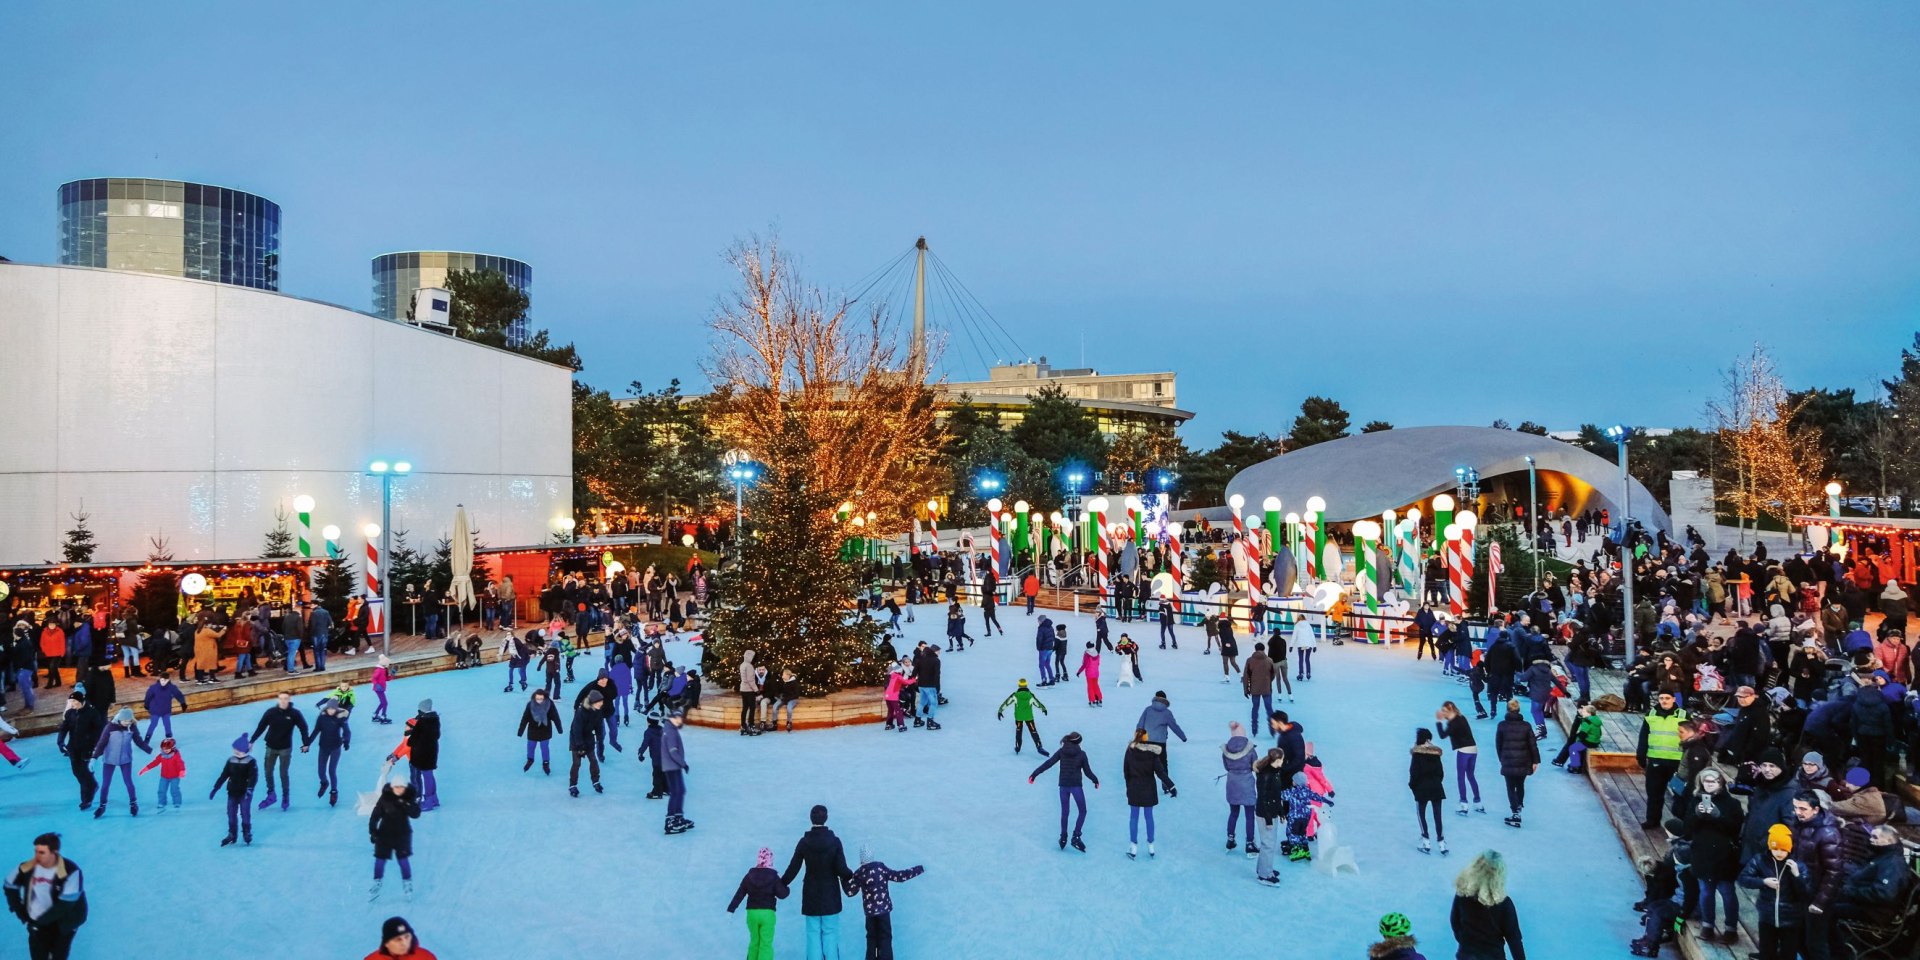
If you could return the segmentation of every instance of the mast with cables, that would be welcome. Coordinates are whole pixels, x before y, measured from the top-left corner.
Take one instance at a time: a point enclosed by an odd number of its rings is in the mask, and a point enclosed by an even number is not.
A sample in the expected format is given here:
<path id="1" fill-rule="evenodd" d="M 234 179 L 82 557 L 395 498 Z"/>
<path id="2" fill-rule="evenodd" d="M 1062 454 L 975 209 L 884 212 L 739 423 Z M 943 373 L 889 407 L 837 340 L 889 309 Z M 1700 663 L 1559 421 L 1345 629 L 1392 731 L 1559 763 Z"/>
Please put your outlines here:
<path id="1" fill-rule="evenodd" d="M 925 319 L 926 311 L 925 288 L 925 276 L 927 245 L 926 239 L 922 236 L 916 240 L 916 251 L 914 317 L 909 360 L 909 373 L 916 381 L 925 379 L 926 342 Z"/>

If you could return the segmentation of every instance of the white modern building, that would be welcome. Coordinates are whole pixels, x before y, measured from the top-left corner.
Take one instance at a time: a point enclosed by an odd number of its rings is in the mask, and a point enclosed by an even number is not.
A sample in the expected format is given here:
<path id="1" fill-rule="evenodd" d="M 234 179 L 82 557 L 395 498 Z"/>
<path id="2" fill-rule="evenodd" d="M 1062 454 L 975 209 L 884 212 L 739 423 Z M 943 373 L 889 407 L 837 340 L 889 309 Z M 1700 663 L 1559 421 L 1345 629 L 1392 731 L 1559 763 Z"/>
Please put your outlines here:
<path id="1" fill-rule="evenodd" d="M 328 524 L 341 528 L 343 550 L 356 561 L 364 556 L 363 527 L 381 517 L 381 481 L 364 474 L 373 460 L 408 461 L 413 471 L 394 483 L 393 526 L 420 548 L 450 532 L 456 505 L 464 505 L 479 538 L 492 545 L 538 543 L 549 540 L 555 518 L 571 517 L 571 370 L 332 305 L 217 282 L 93 268 L 2 263 L 0 278 L 0 565 L 56 560 L 72 515 L 84 509 L 98 541 L 96 561 L 144 560 L 152 536 L 164 537 L 179 560 L 258 557 L 266 534 L 301 494 L 314 498 L 314 537 Z"/>

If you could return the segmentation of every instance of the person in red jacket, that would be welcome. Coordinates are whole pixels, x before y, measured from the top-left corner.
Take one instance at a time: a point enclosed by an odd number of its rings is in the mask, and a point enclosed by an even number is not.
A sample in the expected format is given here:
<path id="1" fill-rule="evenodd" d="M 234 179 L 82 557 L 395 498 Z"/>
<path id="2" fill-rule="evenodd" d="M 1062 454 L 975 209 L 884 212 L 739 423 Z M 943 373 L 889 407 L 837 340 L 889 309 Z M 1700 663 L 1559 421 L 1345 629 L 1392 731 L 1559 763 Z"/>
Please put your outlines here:
<path id="1" fill-rule="evenodd" d="M 433 953 L 420 946 L 413 928 L 404 918 L 392 917 L 383 922 L 381 946 L 366 956 L 365 960 L 389 960 L 393 958 L 404 958 L 408 960 L 438 960 Z"/>
<path id="2" fill-rule="evenodd" d="M 1026 602 L 1026 613 L 1029 617 L 1034 615 L 1036 601 L 1040 585 L 1039 579 L 1035 573 L 1029 572 L 1025 577 L 1022 584 L 1022 592 Z"/>
<path id="3" fill-rule="evenodd" d="M 67 651 L 67 634 L 50 616 L 40 634 L 40 653 L 47 672 L 47 682 L 43 685 L 48 689 L 56 689 L 62 685 L 59 669 Z"/>
<path id="4" fill-rule="evenodd" d="M 161 781 L 158 793 L 158 812 L 164 813 L 170 794 L 174 809 L 179 810 L 182 804 L 180 786 L 185 770 L 184 759 L 177 750 L 175 738 L 167 737 L 162 740 L 160 752 L 138 772 L 142 775 L 156 766 L 160 768 Z"/>

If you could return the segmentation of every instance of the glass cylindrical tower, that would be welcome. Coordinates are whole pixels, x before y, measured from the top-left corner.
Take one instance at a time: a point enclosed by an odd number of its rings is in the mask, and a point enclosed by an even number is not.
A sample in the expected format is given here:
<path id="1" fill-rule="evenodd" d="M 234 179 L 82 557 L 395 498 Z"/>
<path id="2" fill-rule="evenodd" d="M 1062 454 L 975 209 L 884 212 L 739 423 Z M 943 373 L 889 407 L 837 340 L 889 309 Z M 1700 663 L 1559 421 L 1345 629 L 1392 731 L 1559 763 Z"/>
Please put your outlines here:
<path id="1" fill-rule="evenodd" d="M 502 274 L 510 285 L 531 297 L 531 266 L 523 261 L 503 256 L 478 253 L 447 251 L 403 251 L 378 256 L 372 259 L 373 314 L 392 320 L 404 321 L 415 290 L 444 287 L 448 273 L 456 271 L 490 271 Z M 508 342 L 513 345 L 522 342 L 527 334 L 527 323 L 523 320 L 508 331 Z"/>
<path id="2" fill-rule="evenodd" d="M 267 199 L 238 190 L 190 182 L 134 178 L 101 178 L 72 181 L 60 186 L 60 264 L 138 271 L 207 280 L 278 291 L 280 207 Z"/>

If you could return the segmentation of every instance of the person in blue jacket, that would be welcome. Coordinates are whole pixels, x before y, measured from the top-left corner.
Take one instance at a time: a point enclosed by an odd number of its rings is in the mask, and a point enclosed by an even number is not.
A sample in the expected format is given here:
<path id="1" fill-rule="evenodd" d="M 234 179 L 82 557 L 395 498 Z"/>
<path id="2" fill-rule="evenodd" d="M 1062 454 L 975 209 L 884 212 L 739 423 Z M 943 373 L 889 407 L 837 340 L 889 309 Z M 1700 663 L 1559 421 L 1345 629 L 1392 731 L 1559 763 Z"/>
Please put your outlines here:
<path id="1" fill-rule="evenodd" d="M 350 749 L 351 737 L 348 711 L 336 700 L 330 698 L 323 702 L 308 743 L 317 743 L 319 748 L 317 761 L 319 785 L 317 796 L 327 797 L 330 806 L 337 804 L 339 781 L 339 761 L 343 751 Z"/>
<path id="2" fill-rule="evenodd" d="M 166 736 L 172 737 L 171 716 L 175 701 L 184 712 L 188 705 L 183 693 L 168 674 L 162 673 L 148 688 L 143 697 L 143 705 L 149 715 L 149 722 L 143 737 L 151 742 L 156 725 L 163 726 Z"/>
<path id="3" fill-rule="evenodd" d="M 1056 681 L 1053 672 L 1054 630 L 1050 618 L 1043 614 L 1038 620 L 1035 645 L 1038 656 L 1040 679 L 1038 686 L 1044 687 L 1053 685 Z"/>
<path id="4" fill-rule="evenodd" d="M 132 749 L 137 746 L 142 752 L 152 754 L 152 749 L 135 727 L 134 713 L 130 708 L 122 707 L 102 730 L 91 753 L 93 757 L 102 761 L 102 767 L 99 802 L 93 813 L 96 819 L 103 816 L 107 807 L 115 770 L 119 770 L 128 795 L 130 814 L 137 817 L 138 805 L 132 778 Z"/>

